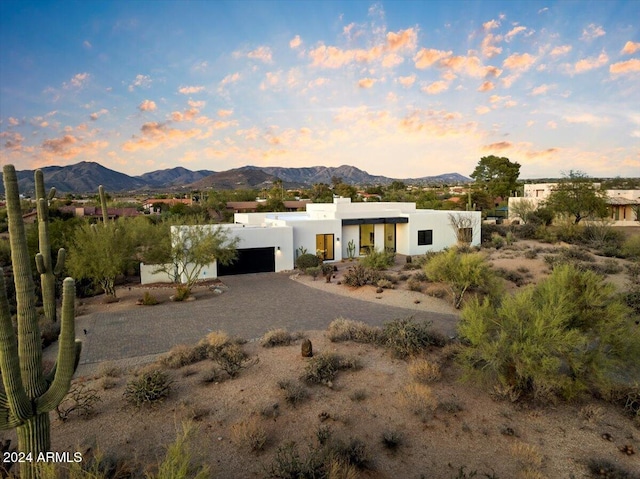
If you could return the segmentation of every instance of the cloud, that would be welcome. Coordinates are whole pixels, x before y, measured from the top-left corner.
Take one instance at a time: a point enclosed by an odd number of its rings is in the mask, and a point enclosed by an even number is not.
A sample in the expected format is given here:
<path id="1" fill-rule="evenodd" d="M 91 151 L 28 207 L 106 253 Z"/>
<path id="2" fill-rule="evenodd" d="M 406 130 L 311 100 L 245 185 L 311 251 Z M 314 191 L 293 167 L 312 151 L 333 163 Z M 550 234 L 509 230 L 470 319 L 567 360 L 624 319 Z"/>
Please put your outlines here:
<path id="1" fill-rule="evenodd" d="M 290 39 L 289 45 L 291 49 L 295 49 L 301 46 L 302 42 L 301 37 L 298 35 L 296 35 L 291 41 Z"/>
<path id="2" fill-rule="evenodd" d="M 18 126 L 20 123 L 21 122 L 17 119 L 13 117 L 9 117 L 7 121 L 8 121 L 10 127 L 11 126 Z"/>
<path id="3" fill-rule="evenodd" d="M 503 141 L 502 142 L 498 142 L 487 145 L 482 146 L 482 150 L 487 151 L 500 151 L 509 149 L 513 147 L 513 145 L 511 142 Z"/>
<path id="4" fill-rule="evenodd" d="M 193 94 L 201 92 L 205 90 L 205 86 L 186 86 L 179 88 L 178 92 L 185 95 Z"/>
<path id="5" fill-rule="evenodd" d="M 63 82 L 63 88 L 68 89 L 74 88 L 81 89 L 86 83 L 90 77 L 89 73 L 83 72 L 85 73 L 79 73 L 73 76 L 69 82 Z"/>
<path id="6" fill-rule="evenodd" d="M 57 154 L 61 154 L 72 145 L 76 144 L 78 141 L 74 136 L 70 135 L 65 135 L 61 138 L 45 140 L 42 145 L 44 149 Z"/>
<path id="7" fill-rule="evenodd" d="M 384 56 L 382 62 L 382 66 L 386 68 L 390 68 L 398 65 L 404 61 L 404 59 L 400 56 L 394 53 L 391 53 Z"/>
<path id="8" fill-rule="evenodd" d="M 16 151 L 21 149 L 23 144 L 24 138 L 20 133 L 16 132 L 2 131 L 4 132 L 0 132 L 0 139 L 4 141 L 3 147 L 7 149 Z"/>
<path id="9" fill-rule="evenodd" d="M 522 71 L 527 71 L 533 65 L 537 58 L 527 53 L 521 54 L 514 53 L 508 57 L 503 61 L 503 67 L 511 70 Z"/>
<path id="10" fill-rule="evenodd" d="M 196 100 L 188 100 L 188 105 L 192 108 L 200 109 L 204 107 L 206 104 L 206 102 L 202 100 L 194 101 Z"/>
<path id="11" fill-rule="evenodd" d="M 408 76 L 401 76 L 397 78 L 397 82 L 404 87 L 407 88 L 411 87 L 415 82 L 416 80 L 416 75 L 412 75 Z"/>
<path id="12" fill-rule="evenodd" d="M 590 113 L 584 113 L 578 115 L 564 116 L 563 118 L 566 122 L 574 124 L 580 124 L 599 125 L 610 122 L 610 118 L 595 115 Z"/>
<path id="13" fill-rule="evenodd" d="M 217 112 L 218 116 L 222 118 L 224 118 L 232 115 L 233 114 L 233 110 L 229 109 L 219 109 Z"/>
<path id="14" fill-rule="evenodd" d="M 640 42 L 637 42 L 627 41 L 621 51 L 621 54 L 633 54 L 640 50 Z"/>
<path id="15" fill-rule="evenodd" d="M 527 30 L 527 28 L 523 26 L 516 26 L 505 35 L 505 40 L 506 42 L 510 42 L 516 35 Z"/>
<path id="16" fill-rule="evenodd" d="M 320 77 L 313 80 L 310 80 L 307 84 L 308 88 L 319 87 L 325 85 L 329 83 L 329 79 L 324 77 Z"/>
<path id="17" fill-rule="evenodd" d="M 98 111 L 90 114 L 90 119 L 93 121 L 97 120 L 99 117 L 103 115 L 108 113 L 108 110 L 104 109 L 102 109 Z"/>
<path id="18" fill-rule="evenodd" d="M 280 80 L 280 76 L 281 72 L 267 72 L 265 75 L 265 80 L 262 81 L 259 88 L 263 91 L 269 88 L 275 88 L 279 84 Z"/>
<path id="19" fill-rule="evenodd" d="M 478 89 L 479 92 L 484 92 L 493 90 L 495 87 L 495 85 L 490 81 L 484 81 Z"/>
<path id="20" fill-rule="evenodd" d="M 155 102 L 151 100 L 147 100 L 145 99 L 138 105 L 138 109 L 141 111 L 155 111 L 157 107 Z"/>
<path id="21" fill-rule="evenodd" d="M 550 53 L 551 57 L 556 57 L 568 54 L 572 49 L 572 45 L 563 45 L 561 46 L 557 46 L 552 49 Z"/>
<path id="22" fill-rule="evenodd" d="M 358 87 L 364 89 L 368 89 L 372 87 L 375 84 L 376 80 L 371 78 L 363 78 L 358 81 Z"/>
<path id="23" fill-rule="evenodd" d="M 550 9 L 547 7 L 543 7 L 545 8 L 539 9 L 537 13 L 540 14 L 547 12 Z"/>
<path id="24" fill-rule="evenodd" d="M 581 39 L 586 41 L 595 39 L 606 34 L 605 30 L 600 26 L 593 23 L 584 28 L 582 34 Z"/>
<path id="25" fill-rule="evenodd" d="M 170 128 L 164 123 L 153 122 L 143 123 L 141 130 L 141 137 L 135 137 L 122 145 L 123 150 L 129 152 L 134 152 L 140 150 L 149 150 L 154 149 L 160 146 L 170 148 L 175 147 L 184 142 L 199 135 L 202 131 L 198 129 L 183 130 L 174 128 Z"/>
<path id="26" fill-rule="evenodd" d="M 133 92 L 136 87 L 143 88 L 148 88 L 151 86 L 152 80 L 150 76 L 147 75 L 137 74 L 133 82 L 128 86 L 128 91 Z"/>
<path id="27" fill-rule="evenodd" d="M 251 59 L 259 60 L 265 63 L 272 63 L 272 53 L 271 49 L 267 46 L 261 46 L 247 53 L 247 57 Z"/>
<path id="28" fill-rule="evenodd" d="M 220 85 L 221 86 L 225 86 L 229 84 L 237 82 L 240 78 L 240 73 L 236 72 L 237 73 L 230 74 L 226 76 L 221 80 Z"/>
<path id="29" fill-rule="evenodd" d="M 413 58 L 414 62 L 416 68 L 421 69 L 425 69 L 430 67 L 434 64 L 440 60 L 448 57 L 452 55 L 452 51 L 445 51 L 433 49 L 422 48 Z"/>
<path id="30" fill-rule="evenodd" d="M 437 94 L 447 90 L 449 86 L 447 82 L 443 81 L 436 81 L 422 88 L 422 91 L 429 94 Z"/>
<path id="31" fill-rule="evenodd" d="M 588 58 L 580 60 L 575 64 L 574 69 L 575 73 L 583 73 L 591 70 L 597 68 L 604 66 L 609 60 L 609 59 L 605 52 L 603 52 L 596 58 Z"/>
<path id="32" fill-rule="evenodd" d="M 388 52 L 389 51 L 393 52 L 401 50 L 413 50 L 416 48 L 417 40 L 417 32 L 413 27 L 405 30 L 401 30 L 396 33 L 394 32 L 388 32 L 386 36 Z"/>
<path id="33" fill-rule="evenodd" d="M 629 59 L 631 60 L 616 63 L 611 65 L 609 69 L 610 73 L 615 74 L 622 74 L 636 72 L 640 72 L 640 59 Z"/>
<path id="34" fill-rule="evenodd" d="M 539 86 L 532 89 L 531 94 L 533 96 L 543 95 L 545 94 L 552 89 L 556 89 L 556 85 L 553 85 L 543 84 Z"/>
<path id="35" fill-rule="evenodd" d="M 483 115 L 489 113 L 491 110 L 492 109 L 486 106 L 482 105 L 475 108 L 475 112 L 480 115 Z"/>
<path id="36" fill-rule="evenodd" d="M 495 46 L 497 45 L 495 44 L 503 40 L 501 35 L 496 36 L 488 32 L 483 39 L 481 43 L 481 51 L 484 56 L 490 58 L 502 53 L 502 47 Z"/>
<path id="37" fill-rule="evenodd" d="M 488 32 L 499 27 L 500 26 L 500 22 L 494 19 L 491 20 L 484 23 L 483 24 L 483 31 Z"/>
<path id="38" fill-rule="evenodd" d="M 557 127 L 557 122 L 552 120 L 547 122 L 547 126 L 551 129 L 556 129 Z"/>
<path id="39" fill-rule="evenodd" d="M 83 40 L 83 45 L 86 49 L 90 49 L 92 48 L 92 44 L 87 40 L 85 40 L 84 42 Z"/>

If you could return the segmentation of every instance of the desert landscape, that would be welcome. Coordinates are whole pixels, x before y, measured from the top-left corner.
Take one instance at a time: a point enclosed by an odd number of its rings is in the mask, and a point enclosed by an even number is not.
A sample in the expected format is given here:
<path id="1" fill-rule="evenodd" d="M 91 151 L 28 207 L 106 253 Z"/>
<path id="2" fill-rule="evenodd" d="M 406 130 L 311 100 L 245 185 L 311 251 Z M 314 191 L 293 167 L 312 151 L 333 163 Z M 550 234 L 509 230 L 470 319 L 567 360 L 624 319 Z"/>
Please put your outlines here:
<path id="1" fill-rule="evenodd" d="M 167 355 L 83 366 L 59 415 L 52 413 L 52 443 L 55 451 L 82 452 L 85 465 L 97 456 L 111 477 L 137 477 L 145 473 L 153 474 L 174 441 L 189 429 L 184 447 L 192 454 L 192 465 L 206 465 L 212 478 L 278 477 L 461 478 L 470 477 L 531 478 L 639 477 L 640 424 L 617 403 L 591 398 L 569 402 L 537 403 L 515 400 L 502 391 L 461 379 L 461 371 L 455 360 L 456 338 L 443 347 L 430 346 L 417 357 L 401 358 L 385 347 L 342 340 L 335 334 L 350 318 L 341 318 L 327 330 L 272 332 L 260 338 L 226 338 L 223 333 L 212 333 L 209 343 L 231 342 L 244 353 L 237 369 L 226 371 L 223 362 L 207 359 L 191 362 L 195 344 L 176 347 Z M 336 294 L 417 310 L 457 314 L 443 285 L 423 281 L 418 289 L 410 280 L 422 269 L 407 269 L 406 258 L 400 256 L 386 274 L 399 279 L 393 288 L 383 290 L 370 285 L 355 289 L 339 283 L 350 262 L 340 263 L 330 282 L 295 272 L 290 272 L 291 280 Z M 544 257 L 569 246 L 520 240 L 507 247 L 483 249 L 494 268 L 520 273 L 504 283 L 513 291 L 544 278 L 550 271 Z M 103 309 L 149 308 L 149 314 L 169 300 L 173 288 L 126 285 L 118 289 L 119 303 L 103 304 L 100 297 L 84 300 L 79 307 L 80 315 Z M 169 394 L 161 401 L 137 406 L 126 400 L 130 384 L 150 372 L 159 372 L 166 380 Z M 342 361 L 330 380 L 308 381 L 313 361 Z M 606 277 L 620 288 L 626 286 L 624 260 L 595 257 L 595 262 L 618 261 L 621 270 Z M 300 472 L 330 458 L 321 477 Z M 197 301 L 216 301 L 210 287 L 196 290 Z M 150 307 L 135 304 L 148 291 L 161 303 Z M 306 338 L 312 342 L 314 358 L 302 358 L 301 345 Z M 600 463 L 602 471 L 592 472 Z"/>

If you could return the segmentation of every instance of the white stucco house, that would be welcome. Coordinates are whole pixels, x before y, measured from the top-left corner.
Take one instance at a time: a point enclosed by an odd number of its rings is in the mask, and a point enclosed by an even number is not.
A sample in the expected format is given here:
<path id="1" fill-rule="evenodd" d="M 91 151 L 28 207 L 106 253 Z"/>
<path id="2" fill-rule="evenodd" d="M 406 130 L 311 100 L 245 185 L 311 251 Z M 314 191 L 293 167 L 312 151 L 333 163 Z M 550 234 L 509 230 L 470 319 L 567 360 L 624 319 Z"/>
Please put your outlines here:
<path id="1" fill-rule="evenodd" d="M 417 209 L 415 203 L 403 202 L 372 202 L 352 203 L 349 198 L 335 198 L 333 203 L 306 204 L 306 211 L 298 212 L 235 213 L 233 224 L 211 225 L 228 229 L 231 234 L 239 238 L 238 258 L 232 265 L 226 266 L 213 264 L 203 269 L 200 278 L 209 278 L 231 274 L 294 270 L 296 257 L 303 251 L 321 256 L 327 262 L 337 262 L 349 257 L 351 247 L 355 257 L 362 256 L 372 249 L 388 249 L 403 255 L 418 255 L 433 251 L 439 251 L 457 244 L 457 235 L 451 223 L 451 216 L 462 220 L 473 245 L 479 245 L 481 240 L 481 212 L 450 211 Z M 142 282 L 154 282 L 162 279 L 142 273 Z M 152 265 L 144 265 L 142 269 L 147 270 Z"/>
<path id="2" fill-rule="evenodd" d="M 638 217 L 636 213 L 636 209 L 640 203 L 640 190 L 605 190 L 607 204 L 609 212 L 609 216 L 612 221 L 614 226 L 637 226 Z M 519 220 L 514 211 L 517 204 L 523 202 L 529 202 L 535 209 L 543 204 L 551 194 L 558 183 L 541 183 L 537 184 L 524 184 L 524 193 L 522 197 L 512 197 L 508 199 L 509 217 L 510 220 Z M 596 188 L 600 187 L 600 183 L 593 183 Z"/>

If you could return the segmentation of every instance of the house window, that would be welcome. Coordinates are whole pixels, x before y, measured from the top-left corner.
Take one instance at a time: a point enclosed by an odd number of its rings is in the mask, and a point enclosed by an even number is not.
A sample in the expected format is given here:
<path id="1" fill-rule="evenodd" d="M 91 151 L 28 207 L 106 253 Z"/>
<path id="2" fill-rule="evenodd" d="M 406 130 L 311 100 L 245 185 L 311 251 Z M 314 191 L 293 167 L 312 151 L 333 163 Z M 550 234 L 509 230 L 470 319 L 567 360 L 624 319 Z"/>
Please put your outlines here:
<path id="1" fill-rule="evenodd" d="M 419 230 L 418 233 L 418 244 L 419 246 L 424 245 L 432 245 L 433 243 L 433 231 L 431 230 Z"/>
<path id="2" fill-rule="evenodd" d="M 375 249 L 375 243 L 374 224 L 361 224 L 359 237 L 360 241 L 360 246 L 359 255 L 366 255 Z"/>
<path id="3" fill-rule="evenodd" d="M 334 251 L 334 234 L 317 234 L 316 237 L 316 252 L 317 256 L 324 260 L 335 260 Z"/>
<path id="4" fill-rule="evenodd" d="M 465 227 L 463 228 L 458 228 L 458 232 L 457 236 L 458 242 L 465 244 L 471 244 L 473 239 L 473 228 Z"/>

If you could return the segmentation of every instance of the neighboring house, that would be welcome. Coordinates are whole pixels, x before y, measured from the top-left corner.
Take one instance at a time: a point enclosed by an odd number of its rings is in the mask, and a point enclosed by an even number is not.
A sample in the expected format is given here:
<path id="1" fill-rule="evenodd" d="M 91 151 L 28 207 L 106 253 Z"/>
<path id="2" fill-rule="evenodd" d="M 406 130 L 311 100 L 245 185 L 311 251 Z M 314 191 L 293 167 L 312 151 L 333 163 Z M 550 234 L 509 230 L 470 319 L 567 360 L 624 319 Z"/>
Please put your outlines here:
<path id="1" fill-rule="evenodd" d="M 226 203 L 226 210 L 232 213 L 252 213 L 258 211 L 258 206 L 262 204 L 266 204 L 266 200 L 262 200 L 260 201 L 230 201 Z M 298 211 L 304 211 L 307 204 L 311 202 L 311 200 L 284 200 L 283 202 L 285 210 L 289 212 Z"/>
<path id="2" fill-rule="evenodd" d="M 170 207 L 180 203 L 190 206 L 193 204 L 193 200 L 190 198 L 157 198 L 155 199 L 150 199 L 146 200 L 143 204 L 143 209 L 148 212 L 154 214 L 154 213 L 158 214 L 161 213 L 161 209 L 160 205 L 167 205 Z"/>
<path id="3" fill-rule="evenodd" d="M 636 213 L 640 204 L 640 190 L 605 190 L 607 203 L 609 208 L 609 217 L 614 221 L 613 226 L 637 226 L 638 217 Z M 524 201 L 530 201 L 536 209 L 540 205 L 549 197 L 557 183 L 545 183 L 543 184 L 524 184 L 524 197 L 513 197 L 509 198 L 509 220 L 515 220 L 520 219 L 512 212 L 515 204 Z M 599 187 L 600 183 L 594 183 L 594 186 Z"/>
<path id="4" fill-rule="evenodd" d="M 204 268 L 200 276 L 201 279 L 233 274 L 294 270 L 296 256 L 302 251 L 321 256 L 324 260 L 336 262 L 348 258 L 350 245 L 354 248 L 354 256 L 361 256 L 374 249 L 379 250 L 388 249 L 403 255 L 419 255 L 434 251 L 439 251 L 457 244 L 457 235 L 451 223 L 450 215 L 463 220 L 472 239 L 471 244 L 475 246 L 480 244 L 481 212 L 448 211 L 417 209 L 415 203 L 391 202 L 351 203 L 350 198 L 335 198 L 333 203 L 307 203 L 305 212 L 259 213 L 236 213 L 233 224 L 211 225 L 212 228 L 221 227 L 228 229 L 230 234 L 239 238 L 238 259 L 229 266 L 210 265 Z M 161 277 L 146 274 L 154 269 L 152 265 L 141 265 L 142 283 L 162 281 Z"/>
<path id="5" fill-rule="evenodd" d="M 100 207 L 86 206 L 61 206 L 58 210 L 64 213 L 70 213 L 77 217 L 85 217 L 93 219 L 102 220 L 102 210 Z M 111 221 L 120 217 L 130 217 L 139 216 L 141 213 L 135 208 L 111 208 L 107 207 L 107 216 Z"/>

